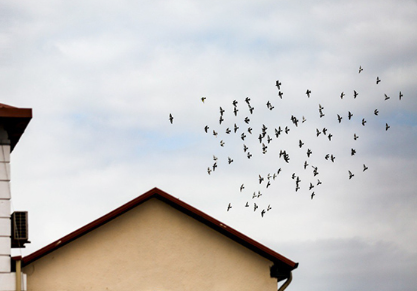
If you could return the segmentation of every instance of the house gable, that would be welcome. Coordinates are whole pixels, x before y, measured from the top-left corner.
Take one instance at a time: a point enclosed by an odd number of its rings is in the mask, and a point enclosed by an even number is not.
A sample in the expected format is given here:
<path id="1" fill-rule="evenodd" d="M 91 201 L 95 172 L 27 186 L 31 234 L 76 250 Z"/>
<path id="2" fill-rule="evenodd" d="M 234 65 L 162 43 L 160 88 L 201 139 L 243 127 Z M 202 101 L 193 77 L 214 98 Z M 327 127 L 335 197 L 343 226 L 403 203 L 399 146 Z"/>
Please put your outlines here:
<path id="1" fill-rule="evenodd" d="M 141 196 L 143 200 L 137 201 L 132 205 L 126 204 L 123 211 L 119 208 L 100 219 L 23 259 L 24 271 L 28 277 L 28 290 L 105 290 L 130 289 L 134 286 L 139 290 L 193 290 L 197 288 L 205 290 L 241 290 L 276 290 L 276 279 L 271 278 L 270 268 L 286 262 L 277 262 L 281 257 L 271 258 L 262 253 L 270 249 L 254 251 L 253 241 L 223 224 L 217 221 L 209 222 L 204 215 L 186 204 L 182 204 L 158 189 L 154 189 Z M 249 240 L 245 243 L 239 242 L 245 238 Z M 243 236 L 239 240 L 238 234 Z"/>

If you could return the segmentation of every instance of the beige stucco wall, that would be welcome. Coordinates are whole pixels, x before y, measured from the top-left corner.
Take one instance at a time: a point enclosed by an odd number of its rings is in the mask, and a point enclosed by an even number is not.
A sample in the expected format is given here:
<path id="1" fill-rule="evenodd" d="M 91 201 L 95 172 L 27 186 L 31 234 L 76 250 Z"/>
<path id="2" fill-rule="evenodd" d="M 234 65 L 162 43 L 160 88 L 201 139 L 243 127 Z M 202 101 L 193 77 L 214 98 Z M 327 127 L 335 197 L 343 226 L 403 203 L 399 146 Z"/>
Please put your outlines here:
<path id="1" fill-rule="evenodd" d="M 269 291 L 276 290 L 277 280 L 270 277 L 269 268 L 273 263 L 157 199 L 154 198 L 82 237 L 34 262 L 23 269 L 27 276 L 29 291 L 104 290 L 138 290 L 143 291 L 200 290 L 233 291 L 256 290 Z"/>

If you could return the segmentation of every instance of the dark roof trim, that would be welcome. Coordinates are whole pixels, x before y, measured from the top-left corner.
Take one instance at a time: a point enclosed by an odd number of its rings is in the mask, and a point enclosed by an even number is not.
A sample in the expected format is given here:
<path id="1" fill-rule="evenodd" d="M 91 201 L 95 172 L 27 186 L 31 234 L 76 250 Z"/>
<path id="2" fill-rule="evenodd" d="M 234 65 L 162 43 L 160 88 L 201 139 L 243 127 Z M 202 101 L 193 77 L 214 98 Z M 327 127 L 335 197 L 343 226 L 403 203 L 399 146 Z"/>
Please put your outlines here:
<path id="1" fill-rule="evenodd" d="M 10 151 L 12 152 L 26 128 L 32 117 L 32 109 L 28 108 L 19 108 L 0 103 L 0 121 L 3 125 L 5 130 L 7 131 L 10 142 L 10 147 L 11 145 Z"/>
<path id="2" fill-rule="evenodd" d="M 35 252 L 23 258 L 23 266 L 27 265 L 48 254 L 78 238 L 108 222 L 117 217 L 152 198 L 158 199 L 201 222 L 224 235 L 264 257 L 274 262 L 275 266 L 286 273 L 296 268 L 299 264 L 290 260 L 261 244 L 206 214 L 176 198 L 157 188 L 154 188 L 149 191 L 127 203 L 96 220 L 54 242 Z"/>

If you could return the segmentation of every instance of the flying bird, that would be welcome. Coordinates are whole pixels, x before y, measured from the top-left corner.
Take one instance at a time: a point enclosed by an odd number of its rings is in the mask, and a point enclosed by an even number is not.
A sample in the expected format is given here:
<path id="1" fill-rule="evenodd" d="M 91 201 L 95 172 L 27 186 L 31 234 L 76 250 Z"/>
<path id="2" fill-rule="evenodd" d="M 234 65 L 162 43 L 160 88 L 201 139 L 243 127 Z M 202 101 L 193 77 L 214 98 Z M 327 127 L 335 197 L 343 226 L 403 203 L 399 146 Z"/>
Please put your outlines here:
<path id="1" fill-rule="evenodd" d="M 399 100 L 401 100 L 403 96 L 403 95 L 400 90 L 399 95 Z"/>
<path id="2" fill-rule="evenodd" d="M 299 147 L 301 148 L 304 144 L 301 139 L 300 141 L 299 139 Z"/>
<path id="3" fill-rule="evenodd" d="M 333 135 L 330 133 L 329 132 L 328 138 L 330 142 Z"/>
<path id="4" fill-rule="evenodd" d="M 281 83 L 278 79 L 276 82 L 276 87 L 277 85 L 278 90 L 280 90 Z"/>
<path id="5" fill-rule="evenodd" d="M 237 116 L 237 114 L 239 110 L 238 111 L 237 107 L 235 107 L 233 113 L 234 111 L 234 115 Z"/>
<path id="6" fill-rule="evenodd" d="M 265 209 L 263 209 L 261 213 L 261 217 L 263 217 L 265 213 Z"/>
<path id="7" fill-rule="evenodd" d="M 245 120 L 245 123 L 249 124 L 250 120 L 248 117 L 245 117 L 244 122 Z"/>
<path id="8" fill-rule="evenodd" d="M 343 91 L 340 96 L 341 98 L 342 100 L 345 95 L 345 93 Z"/>
<path id="9" fill-rule="evenodd" d="M 364 163 L 363 166 L 363 172 L 368 169 L 368 168 Z"/>
<path id="10" fill-rule="evenodd" d="M 234 132 L 236 133 L 239 128 L 236 124 L 235 122 L 234 127 Z"/>
<path id="11" fill-rule="evenodd" d="M 207 97 L 202 97 L 201 99 L 203 103 L 205 102 L 206 98 Z"/>
<path id="12" fill-rule="evenodd" d="M 312 153 L 312 152 L 309 148 L 307 151 L 307 156 L 310 157 L 310 156 Z"/>
<path id="13" fill-rule="evenodd" d="M 316 133 L 317 137 L 322 133 L 316 128 Z"/>
<path id="14" fill-rule="evenodd" d="M 311 201 L 315 195 L 315 194 L 314 190 L 311 195 Z"/>
<path id="15" fill-rule="evenodd" d="M 362 121 L 362 125 L 365 126 L 366 121 L 363 117 Z"/>
<path id="16" fill-rule="evenodd" d="M 207 134 L 209 127 L 207 124 L 204 129 Z"/>
<path id="17" fill-rule="evenodd" d="M 228 127 L 226 130 L 226 134 L 230 134 L 231 131 Z"/>
<path id="18" fill-rule="evenodd" d="M 354 140 L 357 140 L 359 138 L 358 134 L 357 136 L 355 132 L 354 135 Z"/>
<path id="19" fill-rule="evenodd" d="M 352 148 L 351 149 L 351 156 L 355 155 L 356 154 L 356 150 Z"/>
<path id="20" fill-rule="evenodd" d="M 224 147 L 224 143 L 225 144 L 223 140 L 221 140 L 220 143 L 221 146 Z"/>
<path id="21" fill-rule="evenodd" d="M 377 117 L 379 112 L 377 109 L 376 110 L 375 108 L 374 113 Z"/>
<path id="22" fill-rule="evenodd" d="M 223 107 L 220 107 L 220 114 L 223 115 L 223 113 L 226 111 L 221 108 Z"/>
<path id="23" fill-rule="evenodd" d="M 338 113 L 337 116 L 339 123 L 341 123 L 342 118 Z"/>
<path id="24" fill-rule="evenodd" d="M 214 131 L 213 129 L 213 134 L 216 138 L 218 134 L 215 130 Z"/>
<path id="25" fill-rule="evenodd" d="M 243 146 L 244 151 L 245 153 L 248 149 L 248 148 L 244 143 Z"/>
<path id="26" fill-rule="evenodd" d="M 232 208 L 231 203 L 229 203 L 227 208 L 227 212 L 228 211 Z"/>
<path id="27" fill-rule="evenodd" d="M 309 99 L 310 97 L 311 91 L 308 89 L 307 88 L 306 94 L 308 97 Z"/>
<path id="28" fill-rule="evenodd" d="M 211 171 L 210 167 L 208 167 L 207 171 L 210 176 L 212 169 Z"/>
<path id="29" fill-rule="evenodd" d="M 386 132 L 390 127 L 386 122 Z"/>
<path id="30" fill-rule="evenodd" d="M 171 113 L 170 112 L 169 119 L 171 124 L 173 124 L 173 119 L 174 119 Z"/>
<path id="31" fill-rule="evenodd" d="M 377 75 L 376 84 L 380 84 L 378 83 L 381 81 Z"/>
<path id="32" fill-rule="evenodd" d="M 245 101 L 249 106 L 250 102 L 250 99 L 251 98 L 247 97 L 246 96 Z"/>
<path id="33" fill-rule="evenodd" d="M 358 95 L 357 91 L 355 89 L 354 92 L 354 96 L 355 100 Z"/>
<path id="34" fill-rule="evenodd" d="M 240 192 L 243 192 L 241 191 L 245 188 L 244 185 L 243 183 L 240 187 Z"/>
<path id="35" fill-rule="evenodd" d="M 349 174 L 349 179 L 351 179 L 354 175 L 355 174 L 351 174 L 353 173 L 349 170 L 348 172 Z"/>
<path id="36" fill-rule="evenodd" d="M 353 115 L 349 110 L 348 113 L 348 119 L 351 120 L 351 119 L 353 116 Z"/>
<path id="37" fill-rule="evenodd" d="M 279 91 L 279 93 L 278 94 L 281 99 L 282 99 L 283 93 L 284 92 Z"/>
<path id="38" fill-rule="evenodd" d="M 228 162 L 230 165 L 233 161 L 233 158 L 232 160 L 229 156 L 228 158 Z"/>
<path id="39" fill-rule="evenodd" d="M 360 65 L 359 69 L 359 73 L 360 73 L 364 70 L 363 69 Z"/>

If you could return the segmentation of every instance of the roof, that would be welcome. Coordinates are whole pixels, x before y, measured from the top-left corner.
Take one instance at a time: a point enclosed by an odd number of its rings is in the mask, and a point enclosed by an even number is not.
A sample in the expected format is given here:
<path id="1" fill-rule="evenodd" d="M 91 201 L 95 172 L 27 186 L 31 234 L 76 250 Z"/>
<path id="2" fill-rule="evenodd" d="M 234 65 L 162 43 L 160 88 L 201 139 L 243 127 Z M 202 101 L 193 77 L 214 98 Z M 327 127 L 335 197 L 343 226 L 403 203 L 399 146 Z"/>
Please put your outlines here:
<path id="1" fill-rule="evenodd" d="M 18 142 L 21 136 L 26 128 L 32 117 L 32 109 L 28 108 L 19 108 L 0 103 L 0 121 L 3 125 L 8 134 L 9 140 L 10 138 L 11 147 L 10 151 L 12 151 Z"/>
<path id="2" fill-rule="evenodd" d="M 149 191 L 92 222 L 57 240 L 22 259 L 23 266 L 28 265 L 35 261 L 93 230 L 152 198 L 158 199 L 168 204 L 176 209 L 208 226 L 238 243 L 266 258 L 273 262 L 274 266 L 271 269 L 271 276 L 276 277 L 280 280 L 287 278 L 292 270 L 298 267 L 298 263 L 294 262 L 274 251 L 248 237 L 232 228 L 165 192 L 157 188 L 154 188 Z"/>

